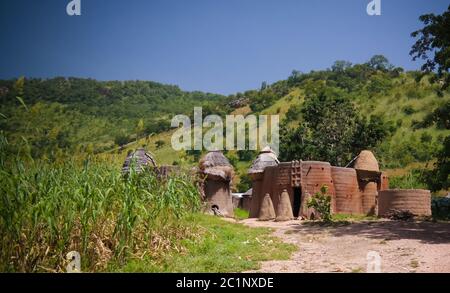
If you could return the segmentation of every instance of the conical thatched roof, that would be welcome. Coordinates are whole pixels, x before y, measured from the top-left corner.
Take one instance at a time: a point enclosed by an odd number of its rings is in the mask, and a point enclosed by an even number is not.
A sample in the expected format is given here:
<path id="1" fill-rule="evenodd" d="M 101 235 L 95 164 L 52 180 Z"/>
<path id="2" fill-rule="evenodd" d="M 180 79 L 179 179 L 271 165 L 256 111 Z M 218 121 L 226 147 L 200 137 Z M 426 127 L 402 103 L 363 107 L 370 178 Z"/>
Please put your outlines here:
<path id="1" fill-rule="evenodd" d="M 260 173 L 264 172 L 264 169 L 269 166 L 275 166 L 279 164 L 280 163 L 275 153 L 274 153 L 270 147 L 265 147 L 260 153 L 257 158 L 253 161 L 252 165 L 248 171 L 248 174 L 253 174 Z"/>
<path id="2" fill-rule="evenodd" d="M 145 151 L 145 149 L 141 148 L 134 151 L 136 152 L 131 152 L 127 157 L 123 165 L 122 169 L 122 173 L 127 174 L 130 172 L 130 169 L 133 165 L 133 170 L 138 173 L 142 172 L 146 167 L 156 167 L 156 162 L 151 154 Z"/>
<path id="3" fill-rule="evenodd" d="M 233 167 L 230 163 L 228 159 L 224 156 L 222 152 L 218 151 L 213 151 L 208 153 L 200 160 L 199 166 L 200 172 L 208 176 L 208 178 L 213 179 L 222 179 L 226 181 L 231 181 L 234 173 Z"/>
<path id="4" fill-rule="evenodd" d="M 354 169 L 373 171 L 379 171 L 379 166 L 378 162 L 372 152 L 367 150 L 363 150 L 359 155 L 354 164 Z"/>

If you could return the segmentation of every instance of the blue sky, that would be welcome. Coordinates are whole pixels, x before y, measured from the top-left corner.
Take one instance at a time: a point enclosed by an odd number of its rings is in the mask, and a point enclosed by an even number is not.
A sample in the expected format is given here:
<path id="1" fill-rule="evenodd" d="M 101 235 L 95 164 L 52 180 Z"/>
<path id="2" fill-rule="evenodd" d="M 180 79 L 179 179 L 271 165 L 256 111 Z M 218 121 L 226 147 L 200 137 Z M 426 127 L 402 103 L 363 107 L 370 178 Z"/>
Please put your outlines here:
<path id="1" fill-rule="evenodd" d="M 382 16 L 367 16 L 366 7 L 371 0 L 177 0 L 82 0 L 82 16 L 69 17 L 66 13 L 66 6 L 71 0 L 0 0 L 0 51 L 0 78 L 70 76 L 95 78 L 102 80 L 150 80 L 177 85 L 186 90 L 199 90 L 225 94 L 229 94 L 259 87 L 262 81 L 273 82 L 287 77 L 293 69 L 305 72 L 328 68 L 336 60 L 348 60 L 354 63 L 366 62 L 373 54 L 384 54 L 393 64 L 409 69 L 419 69 L 420 63 L 412 62 L 408 53 L 414 41 L 410 36 L 411 32 L 421 27 L 418 17 L 425 13 L 442 13 L 450 3 L 445 0 L 382 0 Z"/>

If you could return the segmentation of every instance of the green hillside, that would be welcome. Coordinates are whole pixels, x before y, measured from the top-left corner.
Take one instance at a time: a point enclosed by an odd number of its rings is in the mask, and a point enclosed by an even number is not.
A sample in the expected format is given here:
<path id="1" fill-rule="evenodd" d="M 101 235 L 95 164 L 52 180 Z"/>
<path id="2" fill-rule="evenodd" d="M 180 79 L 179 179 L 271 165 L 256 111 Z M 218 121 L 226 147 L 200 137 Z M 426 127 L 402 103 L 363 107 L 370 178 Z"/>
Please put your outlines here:
<path id="1" fill-rule="evenodd" d="M 345 165 L 362 149 L 368 148 L 375 152 L 383 168 L 393 177 L 393 186 L 412 187 L 428 187 L 415 178 L 409 178 L 423 175 L 411 175 L 411 169 L 431 169 L 435 161 L 435 154 L 443 148 L 445 138 L 450 134 L 449 126 L 450 92 L 441 90 L 440 85 L 429 81 L 430 76 L 414 72 L 406 72 L 389 64 L 387 59 L 380 63 L 351 65 L 347 62 L 338 61 L 328 70 L 312 72 L 305 74 L 294 71 L 289 78 L 270 85 L 264 82 L 260 90 L 253 90 L 228 96 L 229 103 L 236 105 L 231 113 L 243 115 L 254 114 L 280 114 L 281 128 L 281 158 L 325 160 L 330 161 L 337 165 Z M 342 150 L 342 161 L 335 161 L 333 155 L 296 149 L 293 157 L 286 156 L 285 143 L 283 133 L 301 128 L 304 118 L 305 101 L 309 103 L 317 97 L 320 92 L 337 94 L 352 105 L 352 114 L 369 138 L 360 133 L 353 133 L 354 137 L 361 138 L 363 142 Z M 123 152 L 116 152 L 120 162 L 125 156 L 126 152 L 140 146 L 145 146 L 153 152 L 161 164 L 173 164 L 196 165 L 197 159 L 185 152 L 173 152 L 170 144 L 171 132 L 165 132 L 130 144 Z M 235 180 L 235 189 L 242 191 L 250 186 L 246 172 L 256 154 L 255 152 L 243 152 L 229 151 L 225 153 L 237 170 L 237 176 Z M 336 117 L 347 115 L 336 110 L 332 109 Z M 328 142 L 320 140 L 311 146 L 316 149 L 319 144 Z M 297 140 L 289 141 L 288 145 L 298 145 Z"/>
<path id="2" fill-rule="evenodd" d="M 66 153 L 99 153 L 130 142 L 153 133 L 160 133 L 170 129 L 170 120 L 174 114 L 189 114 L 194 106 L 202 106 L 205 113 L 226 111 L 224 104 L 225 97 L 220 95 L 200 92 L 185 92 L 175 86 L 143 81 L 112 81 L 102 82 L 90 79 L 68 78 L 38 79 L 22 79 L 0 81 L 0 128 L 5 131 L 11 144 L 17 147 L 26 140 L 34 158 L 55 156 Z"/>
<path id="3" fill-rule="evenodd" d="M 396 176 L 409 175 L 409 169 L 432 169 L 436 153 L 443 148 L 444 140 L 449 134 L 450 93 L 438 84 L 429 82 L 431 76 L 415 72 L 406 72 L 392 65 L 382 56 L 375 56 L 366 63 L 353 65 L 344 61 L 337 61 L 330 69 L 305 73 L 295 71 L 286 79 L 271 84 L 263 83 L 260 89 L 228 96 L 197 92 L 185 92 L 174 86 L 142 81 L 116 82 L 101 82 L 89 79 L 59 78 L 46 80 L 24 79 L 0 81 L 0 94 L 2 118 L 0 124 L 10 142 L 9 146 L 17 153 L 27 153 L 36 158 L 42 157 L 53 160 L 70 155 L 96 154 L 111 159 L 119 166 L 128 152 L 138 147 L 145 147 L 153 153 L 160 164 L 196 165 L 200 154 L 194 152 L 172 151 L 170 121 L 177 114 L 192 115 L 194 106 L 202 106 L 204 115 L 214 113 L 223 116 L 229 113 L 246 115 L 251 114 L 280 114 L 281 134 L 280 158 L 285 160 L 296 159 L 309 159 L 329 161 L 336 165 L 345 165 L 362 149 L 370 149 L 374 151 L 382 166 Z M 250 186 L 246 171 L 257 152 L 229 151 L 225 153 L 237 170 L 235 188 L 242 191 Z M 337 135 L 337 141 L 329 141 L 328 136 Z M 300 137 L 304 144 L 297 142 Z"/>

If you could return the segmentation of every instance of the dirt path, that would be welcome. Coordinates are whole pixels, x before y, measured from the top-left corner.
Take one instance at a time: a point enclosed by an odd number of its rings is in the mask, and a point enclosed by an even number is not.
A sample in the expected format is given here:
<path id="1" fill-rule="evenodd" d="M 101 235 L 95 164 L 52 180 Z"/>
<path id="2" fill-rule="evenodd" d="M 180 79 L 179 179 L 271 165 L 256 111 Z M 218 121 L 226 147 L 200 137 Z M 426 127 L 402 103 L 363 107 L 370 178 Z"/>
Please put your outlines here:
<path id="1" fill-rule="evenodd" d="M 331 227 L 325 227 L 317 223 L 294 221 L 280 223 L 272 222 L 261 222 L 254 219 L 248 219 L 240 222 L 251 227 L 268 227 L 274 229 L 274 235 L 281 238 L 285 242 L 297 245 L 299 249 L 289 261 L 273 261 L 263 262 L 261 269 L 256 272 L 366 272 L 367 264 L 367 255 L 369 251 L 376 251 L 381 257 L 381 272 L 450 272 L 450 223 L 412 222 L 379 221 L 375 222 L 364 222 L 336 224 Z"/>

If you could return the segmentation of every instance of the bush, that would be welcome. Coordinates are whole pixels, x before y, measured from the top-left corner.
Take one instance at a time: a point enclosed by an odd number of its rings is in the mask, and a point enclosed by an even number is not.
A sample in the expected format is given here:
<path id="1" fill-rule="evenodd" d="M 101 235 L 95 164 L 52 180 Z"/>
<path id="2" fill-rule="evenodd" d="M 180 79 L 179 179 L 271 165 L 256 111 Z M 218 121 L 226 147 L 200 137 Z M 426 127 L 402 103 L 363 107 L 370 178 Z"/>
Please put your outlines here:
<path id="1" fill-rule="evenodd" d="M 389 182 L 390 188 L 394 189 L 398 188 L 399 189 L 426 189 L 427 185 L 422 181 L 424 181 L 423 174 L 424 170 L 415 169 L 410 171 L 406 174 L 401 176 L 390 177 Z"/>
<path id="2" fill-rule="evenodd" d="M 307 207 L 310 208 L 314 208 L 320 215 L 321 219 L 325 222 L 330 222 L 332 221 L 331 210 L 331 196 L 327 194 L 328 192 L 328 186 L 324 185 L 321 188 L 320 192 L 318 192 L 308 200 Z"/>
<path id="3" fill-rule="evenodd" d="M 119 146 L 121 146 L 126 145 L 129 141 L 130 143 L 130 138 L 126 135 L 118 135 L 114 140 L 115 144 Z"/>
<path id="4" fill-rule="evenodd" d="M 250 177 L 246 174 L 240 176 L 240 181 L 237 187 L 240 192 L 244 192 L 248 191 L 251 187 L 252 185 L 252 181 Z"/>
<path id="5" fill-rule="evenodd" d="M 411 115 L 415 113 L 416 111 L 413 106 L 409 105 L 408 105 L 403 108 L 403 112 L 407 115 Z"/>
<path id="6" fill-rule="evenodd" d="M 159 140 L 155 142 L 155 145 L 157 149 L 160 149 L 161 148 L 166 144 L 165 141 L 161 140 Z"/>
<path id="7" fill-rule="evenodd" d="M 434 197 L 436 198 L 432 198 L 432 202 L 431 204 L 432 210 L 432 214 L 434 219 L 443 220 L 450 220 L 450 198 L 442 198 Z"/>

